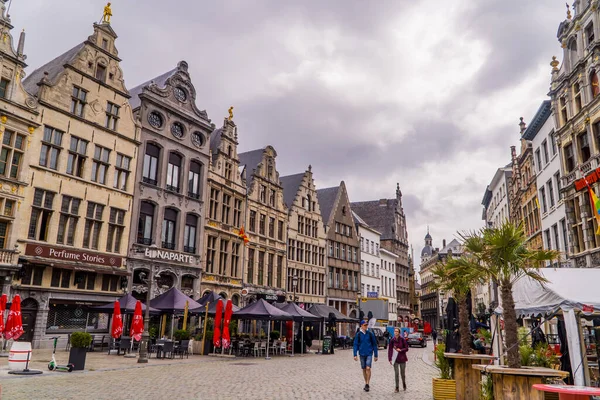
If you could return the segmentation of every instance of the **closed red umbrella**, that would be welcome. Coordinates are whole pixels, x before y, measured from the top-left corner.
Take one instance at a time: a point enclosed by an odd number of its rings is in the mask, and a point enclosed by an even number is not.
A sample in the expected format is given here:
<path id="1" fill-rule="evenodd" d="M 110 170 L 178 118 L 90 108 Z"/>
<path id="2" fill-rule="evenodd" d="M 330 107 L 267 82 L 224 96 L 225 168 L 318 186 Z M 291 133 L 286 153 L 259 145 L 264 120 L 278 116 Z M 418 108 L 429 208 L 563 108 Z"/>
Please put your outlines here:
<path id="1" fill-rule="evenodd" d="M 6 309 L 7 299 L 7 295 L 3 293 L 1 297 L 0 295 L 0 338 L 3 336 L 5 327 L 4 322 L 4 313 Z"/>
<path id="2" fill-rule="evenodd" d="M 231 319 L 232 313 L 232 301 L 229 299 L 226 304 L 224 317 L 223 328 L 223 337 L 222 342 L 223 346 L 225 349 L 229 348 L 231 342 L 230 339 L 229 324 Z"/>
<path id="3" fill-rule="evenodd" d="M 215 347 L 220 347 L 221 345 L 221 323 L 222 317 L 223 305 L 221 300 L 217 301 L 216 309 L 216 313 L 214 323 L 214 327 L 213 342 Z"/>
<path id="4" fill-rule="evenodd" d="M 16 340 L 24 333 L 22 324 L 21 307 L 21 300 L 19 295 L 15 295 L 12 301 L 4 332 L 5 337 L 7 340 L 11 339 Z"/>
<path id="5" fill-rule="evenodd" d="M 137 300 L 135 307 L 132 324 L 131 325 L 130 335 L 135 341 L 140 341 L 144 328 L 144 323 L 142 315 L 142 305 L 140 301 L 141 300 Z"/>
<path id="6" fill-rule="evenodd" d="M 115 301 L 113 316 L 113 318 L 111 326 L 111 336 L 116 339 L 120 337 L 122 335 L 123 329 L 123 324 L 122 317 L 120 309 L 120 303 L 117 301 Z"/>

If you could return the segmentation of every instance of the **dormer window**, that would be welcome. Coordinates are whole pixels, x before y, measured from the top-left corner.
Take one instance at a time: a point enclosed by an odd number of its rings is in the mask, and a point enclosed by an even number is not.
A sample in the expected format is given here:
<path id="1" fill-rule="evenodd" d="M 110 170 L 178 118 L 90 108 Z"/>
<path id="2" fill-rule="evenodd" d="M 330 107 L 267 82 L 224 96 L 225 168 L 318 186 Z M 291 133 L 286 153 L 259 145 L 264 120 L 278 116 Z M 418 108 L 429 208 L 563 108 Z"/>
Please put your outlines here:
<path id="1" fill-rule="evenodd" d="M 593 43 L 594 39 L 594 29 L 593 24 L 594 23 L 590 22 L 585 29 L 585 32 L 587 40 L 587 44 L 588 46 Z"/>
<path id="2" fill-rule="evenodd" d="M 108 50 L 108 40 L 103 38 L 102 41 L 102 49 L 107 50 Z"/>
<path id="3" fill-rule="evenodd" d="M 97 64 L 95 78 L 103 82 L 105 82 L 106 78 L 106 67 L 100 64 Z"/>

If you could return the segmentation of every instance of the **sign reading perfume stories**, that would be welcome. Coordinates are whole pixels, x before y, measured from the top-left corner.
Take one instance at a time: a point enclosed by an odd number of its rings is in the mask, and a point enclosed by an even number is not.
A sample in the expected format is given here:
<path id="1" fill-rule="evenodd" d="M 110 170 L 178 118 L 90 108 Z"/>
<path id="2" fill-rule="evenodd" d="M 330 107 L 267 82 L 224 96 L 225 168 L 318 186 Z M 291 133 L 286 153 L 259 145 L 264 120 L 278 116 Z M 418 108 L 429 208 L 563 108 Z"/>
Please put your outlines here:
<path id="1" fill-rule="evenodd" d="M 25 254 L 31 256 L 35 256 L 59 260 L 66 261 L 87 263 L 117 267 L 121 267 L 122 263 L 122 257 L 107 254 L 95 253 L 80 250 L 60 248 L 37 244 L 27 244 Z"/>

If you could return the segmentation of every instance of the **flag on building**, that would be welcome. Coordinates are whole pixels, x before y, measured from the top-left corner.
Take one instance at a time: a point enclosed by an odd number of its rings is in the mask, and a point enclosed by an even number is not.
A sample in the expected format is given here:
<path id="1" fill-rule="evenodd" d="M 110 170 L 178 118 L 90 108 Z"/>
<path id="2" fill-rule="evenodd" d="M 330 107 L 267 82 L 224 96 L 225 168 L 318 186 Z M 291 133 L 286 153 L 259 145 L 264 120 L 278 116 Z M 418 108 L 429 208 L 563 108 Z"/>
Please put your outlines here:
<path id="1" fill-rule="evenodd" d="M 594 191 L 589 184 L 585 176 L 585 174 L 583 174 L 584 178 L 583 178 L 587 187 L 590 197 L 591 204 L 593 213 L 597 222 L 598 228 L 596 232 L 596 235 L 600 235 L 600 200 L 597 196 Z"/>
<path id="2" fill-rule="evenodd" d="M 246 244 L 249 242 L 249 238 L 245 232 L 245 230 L 243 226 L 242 226 L 239 231 L 238 236 L 243 239 L 245 245 Z"/>

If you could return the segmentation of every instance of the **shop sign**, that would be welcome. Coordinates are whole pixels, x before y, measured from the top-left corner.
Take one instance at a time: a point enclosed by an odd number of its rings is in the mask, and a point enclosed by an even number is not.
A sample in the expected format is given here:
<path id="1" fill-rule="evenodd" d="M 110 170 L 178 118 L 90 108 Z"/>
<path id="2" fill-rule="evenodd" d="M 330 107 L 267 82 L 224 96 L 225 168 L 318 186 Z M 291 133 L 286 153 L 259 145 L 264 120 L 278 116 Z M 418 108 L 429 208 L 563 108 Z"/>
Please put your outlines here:
<path id="1" fill-rule="evenodd" d="M 191 264 L 193 262 L 194 256 L 191 255 L 159 250 L 147 248 L 145 250 L 145 256 L 149 258 L 156 259 L 166 260 L 170 261 L 174 261 Z"/>
<path id="2" fill-rule="evenodd" d="M 59 260 L 65 261 L 78 262 L 116 267 L 121 267 L 122 263 L 122 257 L 89 252 L 79 250 L 59 248 L 50 246 L 35 244 L 27 244 L 25 254 L 31 256 L 35 256 Z"/>
<path id="3" fill-rule="evenodd" d="M 578 179 L 580 180 L 575 181 L 575 187 L 577 191 L 579 191 L 587 187 L 585 180 L 586 181 L 587 179 L 588 184 L 592 184 L 600 180 L 600 167 L 599 167 L 584 178 Z"/>
<path id="4" fill-rule="evenodd" d="M 367 298 L 378 298 L 378 292 L 367 292 Z"/>

